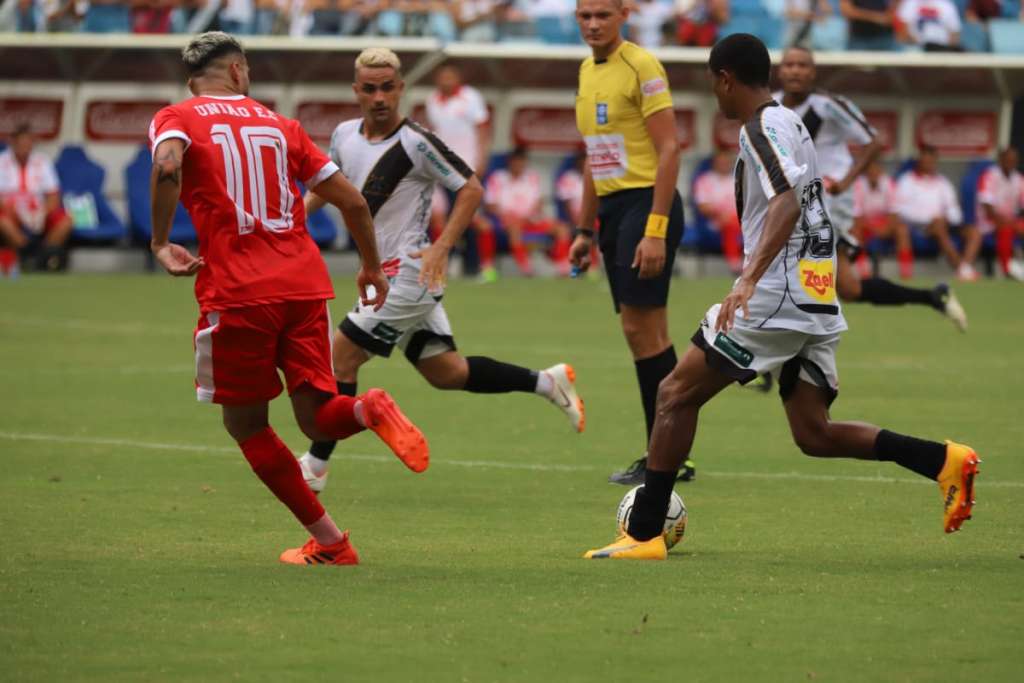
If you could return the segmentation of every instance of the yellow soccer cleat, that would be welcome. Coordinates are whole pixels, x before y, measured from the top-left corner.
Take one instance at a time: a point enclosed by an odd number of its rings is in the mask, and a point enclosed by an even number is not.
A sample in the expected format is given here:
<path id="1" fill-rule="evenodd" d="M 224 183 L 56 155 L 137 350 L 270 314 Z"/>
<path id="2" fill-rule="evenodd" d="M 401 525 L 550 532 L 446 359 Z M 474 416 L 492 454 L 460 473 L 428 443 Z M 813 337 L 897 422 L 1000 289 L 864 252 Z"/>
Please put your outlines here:
<path id="1" fill-rule="evenodd" d="M 964 521 L 971 519 L 972 508 L 975 502 L 974 495 L 974 479 L 979 472 L 978 467 L 980 460 L 974 450 L 968 446 L 946 440 L 947 452 L 945 463 L 938 477 L 938 484 L 944 500 L 944 528 L 947 534 L 959 530 Z"/>
<path id="2" fill-rule="evenodd" d="M 667 556 L 667 548 L 662 534 L 646 541 L 639 541 L 626 534 L 624 534 L 605 547 L 589 551 L 584 554 L 584 559 L 622 559 L 645 560 L 665 560 Z"/>

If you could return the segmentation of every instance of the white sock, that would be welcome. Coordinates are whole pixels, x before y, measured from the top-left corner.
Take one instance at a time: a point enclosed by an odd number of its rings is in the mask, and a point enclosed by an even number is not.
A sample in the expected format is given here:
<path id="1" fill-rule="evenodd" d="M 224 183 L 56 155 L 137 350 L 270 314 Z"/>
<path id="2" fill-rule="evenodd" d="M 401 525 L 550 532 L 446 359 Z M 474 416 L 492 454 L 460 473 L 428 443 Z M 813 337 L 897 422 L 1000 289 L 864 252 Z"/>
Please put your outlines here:
<path id="1" fill-rule="evenodd" d="M 320 519 L 305 527 L 314 538 L 322 545 L 332 545 L 339 542 L 344 539 L 344 534 L 339 530 L 329 515 L 326 512 Z"/>
<path id="2" fill-rule="evenodd" d="M 554 387 L 554 383 L 553 379 L 549 373 L 545 371 L 540 371 L 538 374 L 537 384 L 534 392 L 550 399 L 553 397 Z"/>
<path id="3" fill-rule="evenodd" d="M 322 476 L 328 469 L 329 464 L 327 460 L 322 460 L 318 458 L 310 453 L 304 459 L 307 465 L 314 475 L 318 477 Z"/>

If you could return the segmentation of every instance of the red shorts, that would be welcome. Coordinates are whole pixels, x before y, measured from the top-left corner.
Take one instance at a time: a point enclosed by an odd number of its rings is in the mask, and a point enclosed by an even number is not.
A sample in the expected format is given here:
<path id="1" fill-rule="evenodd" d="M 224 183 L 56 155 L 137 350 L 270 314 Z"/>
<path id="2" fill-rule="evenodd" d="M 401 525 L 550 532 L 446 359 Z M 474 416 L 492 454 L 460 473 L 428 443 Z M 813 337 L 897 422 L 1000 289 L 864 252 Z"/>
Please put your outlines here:
<path id="1" fill-rule="evenodd" d="M 55 229 L 57 225 L 69 217 L 62 205 L 59 205 L 56 208 L 46 214 L 44 221 L 42 234 L 46 234 Z M 0 203 L 0 217 L 5 217 L 10 219 L 22 227 L 25 232 L 32 232 L 25 226 L 20 224 L 20 220 L 12 204 L 8 202 Z"/>
<path id="2" fill-rule="evenodd" d="M 326 300 L 309 301 L 293 301 L 208 312 L 200 316 L 194 336 L 196 367 L 195 382 L 198 400 L 220 404 L 239 405 L 268 402 L 279 395 L 283 387 L 277 369 L 283 371 L 290 395 L 306 383 L 314 389 L 333 394 L 337 392 L 333 371 L 330 334 L 332 329 Z"/>

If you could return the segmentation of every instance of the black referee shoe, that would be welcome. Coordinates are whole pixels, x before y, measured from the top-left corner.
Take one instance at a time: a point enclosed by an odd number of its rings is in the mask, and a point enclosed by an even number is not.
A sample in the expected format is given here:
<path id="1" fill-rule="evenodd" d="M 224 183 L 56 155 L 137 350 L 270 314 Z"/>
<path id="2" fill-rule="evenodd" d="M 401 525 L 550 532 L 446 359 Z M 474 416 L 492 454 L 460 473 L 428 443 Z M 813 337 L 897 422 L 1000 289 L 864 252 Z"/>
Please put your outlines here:
<path id="1" fill-rule="evenodd" d="M 609 476 L 608 482 L 629 486 L 633 486 L 640 485 L 645 483 L 646 464 L 646 455 L 632 463 L 624 470 L 620 472 L 616 472 Z M 696 476 L 696 471 L 695 464 L 692 460 L 687 459 L 680 470 L 677 480 L 687 482 L 694 480 Z"/>

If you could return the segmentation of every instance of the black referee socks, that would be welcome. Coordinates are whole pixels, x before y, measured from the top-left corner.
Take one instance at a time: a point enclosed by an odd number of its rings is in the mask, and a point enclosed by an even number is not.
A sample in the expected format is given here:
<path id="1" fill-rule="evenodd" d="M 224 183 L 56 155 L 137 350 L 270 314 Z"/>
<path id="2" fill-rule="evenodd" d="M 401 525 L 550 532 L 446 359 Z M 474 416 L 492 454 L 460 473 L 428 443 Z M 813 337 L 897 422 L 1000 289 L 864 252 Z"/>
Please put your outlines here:
<path id="1" fill-rule="evenodd" d="M 645 416 L 648 442 L 652 431 L 656 414 L 656 406 L 658 387 L 660 383 L 674 368 L 677 362 L 677 358 L 674 346 L 670 345 L 667 349 L 655 356 L 634 361 Z"/>

